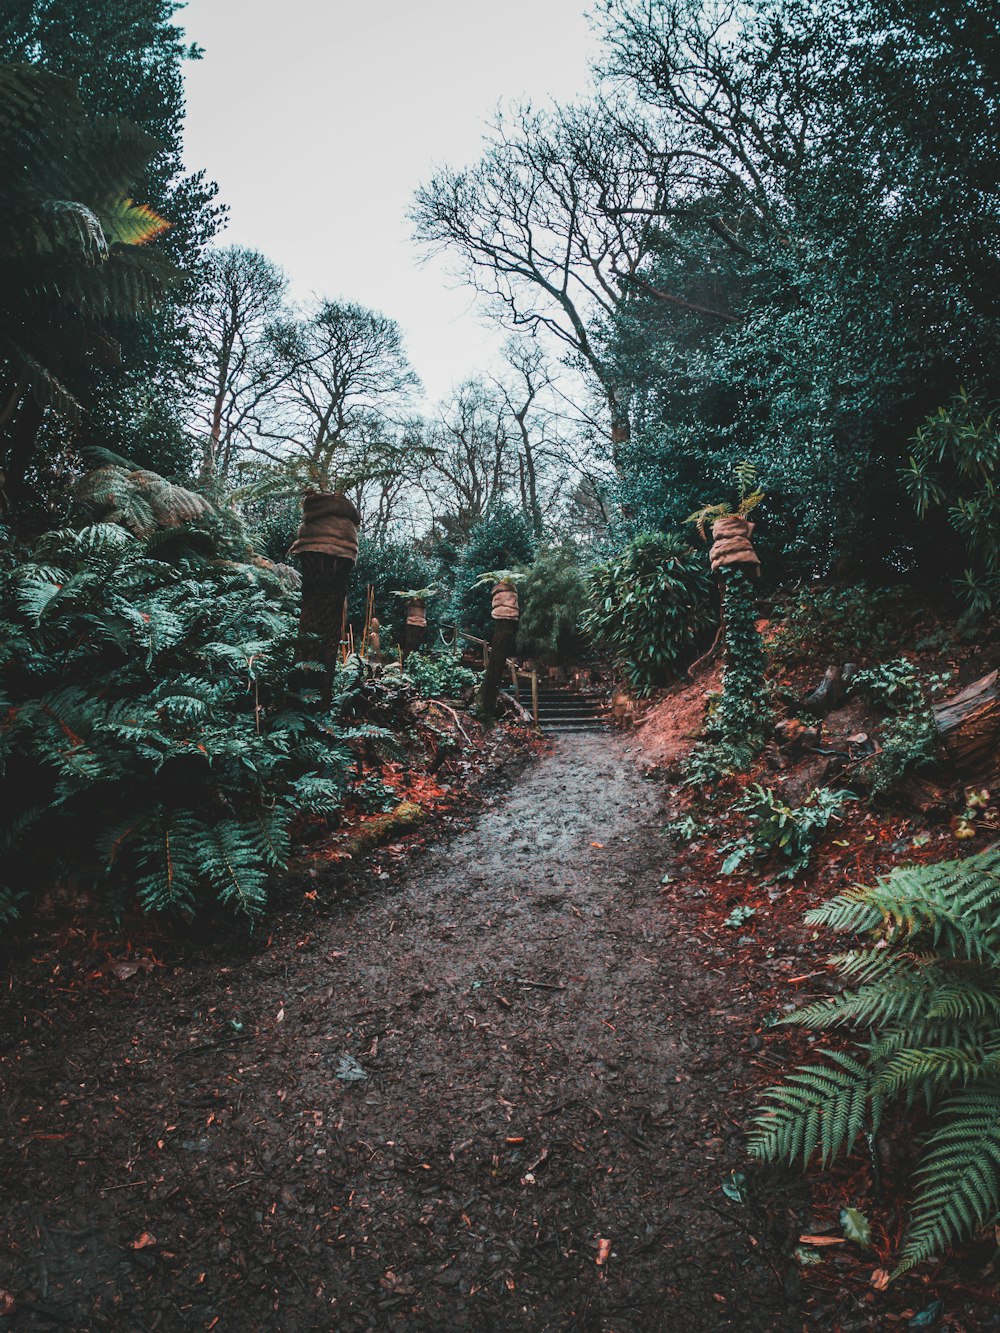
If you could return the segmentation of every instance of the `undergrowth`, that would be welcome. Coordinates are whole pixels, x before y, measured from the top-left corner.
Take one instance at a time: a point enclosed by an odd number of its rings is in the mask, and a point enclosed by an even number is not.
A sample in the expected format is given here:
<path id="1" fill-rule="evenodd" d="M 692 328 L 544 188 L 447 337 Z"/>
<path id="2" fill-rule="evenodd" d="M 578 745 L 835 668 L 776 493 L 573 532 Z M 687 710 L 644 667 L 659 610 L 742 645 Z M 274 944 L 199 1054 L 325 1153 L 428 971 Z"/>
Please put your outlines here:
<path id="1" fill-rule="evenodd" d="M 817 1155 L 823 1166 L 880 1132 L 891 1105 L 907 1117 L 924 1106 L 933 1114 L 914 1178 L 909 1227 L 895 1273 L 899 1275 L 994 1221 L 1000 1202 L 1000 850 L 990 849 L 970 858 L 927 866 L 898 868 L 871 887 L 854 887 L 807 914 L 807 924 L 863 937 L 861 943 L 833 958 L 847 984 L 842 993 L 805 1006 L 781 1021 L 817 1032 L 847 1026 L 868 1036 L 852 1051 L 826 1050 L 822 1062 L 800 1066 L 765 1093 L 753 1123 L 749 1149 L 758 1159 L 808 1163 Z"/>
<path id="2" fill-rule="evenodd" d="M 47 533 L 26 561 L 0 580 L 0 756 L 7 794 L 0 914 L 10 917 L 18 905 L 55 881 L 105 889 L 118 911 L 134 898 L 148 911 L 193 911 L 214 900 L 252 916 L 264 906 L 269 875 L 288 860 L 293 825 L 301 812 L 331 812 L 341 800 L 352 758 L 343 730 L 309 698 L 285 692 L 294 662 L 297 621 L 296 599 L 270 570 L 230 560 L 206 560 L 186 552 L 174 561 L 158 558 L 148 542 L 111 523 Z"/>

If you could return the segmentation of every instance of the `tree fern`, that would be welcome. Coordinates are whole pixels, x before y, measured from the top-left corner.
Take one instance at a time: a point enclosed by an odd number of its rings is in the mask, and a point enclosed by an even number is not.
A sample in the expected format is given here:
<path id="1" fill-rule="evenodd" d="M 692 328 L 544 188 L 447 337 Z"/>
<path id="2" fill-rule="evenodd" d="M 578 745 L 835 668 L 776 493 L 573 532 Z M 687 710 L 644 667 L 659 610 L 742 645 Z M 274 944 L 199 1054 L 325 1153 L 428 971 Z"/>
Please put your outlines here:
<path id="1" fill-rule="evenodd" d="M 750 1153 L 766 1160 L 810 1160 L 818 1150 L 822 1164 L 851 1149 L 868 1116 L 876 1129 L 886 1103 L 937 1108 L 935 1124 L 925 1141 L 915 1177 L 911 1221 L 896 1274 L 901 1273 L 992 1221 L 1000 1208 L 1000 1036 L 1000 850 L 991 849 L 971 857 L 930 866 L 899 868 L 869 888 L 855 887 L 808 914 L 807 921 L 843 932 L 865 932 L 865 944 L 833 959 L 850 985 L 840 994 L 800 1008 L 784 1021 L 816 1030 L 846 1024 L 870 1034 L 856 1053 L 827 1052 L 827 1064 L 802 1067 L 765 1093 L 750 1135 Z"/>

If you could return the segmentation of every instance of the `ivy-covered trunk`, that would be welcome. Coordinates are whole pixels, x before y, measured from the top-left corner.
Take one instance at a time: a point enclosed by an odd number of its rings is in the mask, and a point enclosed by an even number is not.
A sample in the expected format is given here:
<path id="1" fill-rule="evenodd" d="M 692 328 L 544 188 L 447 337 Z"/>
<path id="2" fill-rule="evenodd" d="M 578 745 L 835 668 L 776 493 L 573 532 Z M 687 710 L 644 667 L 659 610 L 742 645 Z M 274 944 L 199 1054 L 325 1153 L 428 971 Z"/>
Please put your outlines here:
<path id="1" fill-rule="evenodd" d="M 753 581 L 759 574 L 759 560 L 750 541 L 754 525 L 744 517 L 728 515 L 715 520 L 710 565 L 719 578 L 722 592 L 722 631 L 724 650 L 721 696 L 707 719 L 705 731 L 710 740 L 729 748 L 731 760 L 741 767 L 763 748 L 769 735 L 773 718 L 765 681 L 766 656 L 756 622 L 756 598 Z"/>
<path id="2" fill-rule="evenodd" d="M 772 717 L 765 680 L 766 656 L 756 622 L 756 596 L 753 583 L 746 570 L 738 566 L 730 566 L 719 571 L 722 588 L 722 621 L 724 629 L 724 652 L 721 697 L 712 715 L 710 731 L 730 739 L 743 740 L 758 750 L 766 740 Z"/>

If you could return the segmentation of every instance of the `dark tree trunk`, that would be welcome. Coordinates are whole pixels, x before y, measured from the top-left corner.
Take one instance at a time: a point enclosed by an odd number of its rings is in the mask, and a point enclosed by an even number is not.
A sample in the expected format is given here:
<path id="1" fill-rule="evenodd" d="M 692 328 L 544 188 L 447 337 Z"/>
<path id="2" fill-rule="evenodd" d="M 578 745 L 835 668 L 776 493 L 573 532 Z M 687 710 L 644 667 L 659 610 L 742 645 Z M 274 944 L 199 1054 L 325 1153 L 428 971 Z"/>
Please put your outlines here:
<path id="1" fill-rule="evenodd" d="M 403 656 L 404 660 L 411 654 L 418 650 L 425 634 L 426 626 L 416 625 L 408 623 L 404 626 Z"/>
<path id="2" fill-rule="evenodd" d="M 512 645 L 517 631 L 518 621 L 509 619 L 499 619 L 494 621 L 493 636 L 489 660 L 479 692 L 477 702 L 480 713 L 486 720 L 495 717 L 497 699 L 500 683 L 505 671 L 508 651 Z"/>
<path id="3" fill-rule="evenodd" d="M 319 661 L 323 667 L 321 694 L 323 708 L 329 707 L 340 645 L 346 594 L 354 562 L 346 558 L 330 556 L 315 552 L 303 552 L 300 557 L 302 566 L 301 606 L 298 647 L 299 661 Z"/>

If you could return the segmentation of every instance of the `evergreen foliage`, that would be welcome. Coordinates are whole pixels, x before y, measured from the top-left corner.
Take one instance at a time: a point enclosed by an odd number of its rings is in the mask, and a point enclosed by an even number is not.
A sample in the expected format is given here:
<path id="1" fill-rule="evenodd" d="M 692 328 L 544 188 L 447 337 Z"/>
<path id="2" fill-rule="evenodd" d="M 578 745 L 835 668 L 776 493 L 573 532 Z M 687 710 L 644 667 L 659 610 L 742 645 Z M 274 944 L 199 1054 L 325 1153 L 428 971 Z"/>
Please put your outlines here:
<path id="1" fill-rule="evenodd" d="M 415 652 L 408 655 L 403 668 L 403 675 L 423 698 L 459 699 L 470 693 L 478 683 L 480 674 L 464 666 L 452 653 L 445 650 L 436 650 L 423 653 Z"/>
<path id="2" fill-rule="evenodd" d="M 905 656 L 856 673 L 850 683 L 850 690 L 864 696 L 868 701 L 888 714 L 879 727 L 879 750 L 865 765 L 864 776 L 875 796 L 891 792 L 907 774 L 931 764 L 939 757 L 941 742 L 930 698 L 931 691 L 942 687 L 950 678 L 950 672 L 926 676 Z"/>
<path id="3" fill-rule="evenodd" d="M 521 656 L 538 660 L 549 665 L 569 665 L 579 661 L 587 645 L 582 623 L 587 604 L 587 589 L 578 554 L 573 546 L 569 545 L 541 552 L 518 585 L 520 616 L 518 635 L 518 650 Z"/>
<path id="4" fill-rule="evenodd" d="M 77 531 L 64 529 L 43 536 L 26 561 L 4 575 L 0 584 L 0 710 L 0 754 L 8 797 L 3 893 L 6 907 L 61 874 L 77 884 L 107 887 L 119 908 L 135 897 L 145 910 L 193 912 L 213 899 L 251 916 L 263 909 L 269 874 L 287 862 L 293 825 L 301 812 L 334 810 L 352 758 L 333 719 L 283 689 L 294 663 L 297 622 L 296 601 L 265 563 L 204 558 L 183 544 L 169 560 L 155 534 L 143 540 L 118 525 L 100 522 Z"/>
<path id="5" fill-rule="evenodd" d="M 756 621 L 756 597 L 753 582 L 745 571 L 737 567 L 724 567 L 720 572 L 725 649 L 721 693 L 710 706 L 704 728 L 704 738 L 692 751 L 687 781 L 700 783 L 713 777 L 746 768 L 764 746 L 770 733 L 773 717 L 765 675 L 766 656 Z"/>
<path id="6" fill-rule="evenodd" d="M 800 1067 L 767 1092 L 753 1122 L 749 1151 L 760 1159 L 808 1162 L 818 1153 L 822 1165 L 851 1150 L 861 1135 L 878 1133 L 891 1102 L 909 1111 L 922 1104 L 934 1113 L 915 1176 L 910 1225 L 895 1273 L 903 1273 L 994 1220 L 1000 1203 L 1000 852 L 993 848 L 970 858 L 928 866 L 898 868 L 871 887 L 852 888 L 806 915 L 808 925 L 864 936 L 863 943 L 834 958 L 848 985 L 842 993 L 801 1008 L 783 1021 L 818 1031 L 849 1025 L 870 1034 L 855 1052 L 825 1051 L 825 1062 Z"/>
<path id="7" fill-rule="evenodd" d="M 364 624 L 368 586 L 373 587 L 375 611 L 381 625 L 383 648 L 387 647 L 391 637 L 398 643 L 406 612 L 405 600 L 395 595 L 396 589 L 425 588 L 433 581 L 433 564 L 410 542 L 388 539 L 376 543 L 365 539 L 362 532 L 357 562 L 348 589 L 348 617 L 358 635 Z M 427 628 L 424 639 L 436 638 L 440 616 L 438 609 L 441 598 L 427 600 Z"/>
<path id="8" fill-rule="evenodd" d="M 468 541 L 460 550 L 454 569 L 451 595 L 446 614 L 450 621 L 471 634 L 487 639 L 492 637 L 491 604 L 491 590 L 487 584 L 475 585 L 486 571 L 512 568 L 530 564 L 534 557 L 534 544 L 529 523 L 524 514 L 504 502 L 498 502 L 470 529 Z"/>
<path id="9" fill-rule="evenodd" d="M 912 441 L 909 462 L 901 474 L 922 520 L 945 506 L 949 525 L 961 540 L 969 563 L 958 582 L 958 589 L 968 609 L 978 615 L 996 612 L 1000 604 L 1000 437 L 992 414 L 975 403 L 963 389 L 946 408 L 940 408 L 921 425 Z"/>
<path id="10" fill-rule="evenodd" d="M 581 621 L 584 629 L 596 640 L 610 649 L 623 666 L 634 690 L 643 696 L 675 677 L 704 631 L 711 625 L 710 578 L 703 557 L 677 534 L 639 533 L 615 556 L 591 569 L 588 578 L 589 608 Z"/>
<path id="11" fill-rule="evenodd" d="M 667 162 L 664 203 L 643 261 L 626 281 L 628 296 L 601 325 L 600 353 L 614 364 L 620 395 L 630 401 L 632 435 L 617 451 L 622 501 L 649 526 L 680 521 L 751 443 L 775 520 L 760 547 L 769 568 L 817 573 L 841 556 L 948 572 L 955 543 L 942 543 L 939 523 L 916 524 L 899 476 L 916 426 L 965 383 L 988 403 L 1000 397 L 997 250 L 992 240 L 1000 217 L 1000 180 L 991 146 L 998 133 L 996 26 L 989 1 L 863 0 L 845 7 L 762 0 L 734 7 L 722 24 L 712 6 L 661 0 L 611 0 L 602 10 L 609 74 L 634 92 L 655 152 L 646 182 Z"/>
<path id="12" fill-rule="evenodd" d="M 118 120 L 90 118 L 85 112 L 70 83 L 28 65 L 0 64 L 0 165 L 3 169 L 0 211 L 0 349 L 12 386 L 19 385 L 14 404 L 27 392 L 38 407 L 51 406 L 62 415 L 78 418 L 82 406 L 64 379 L 99 354 L 107 358 L 113 345 L 108 323 L 137 317 L 162 299 L 166 282 L 176 271 L 164 257 L 145 245 L 169 225 L 144 205 L 136 205 L 126 193 L 159 146 L 139 129 Z M 13 455 L 7 463 L 17 480 L 30 459 Z"/>
<path id="13" fill-rule="evenodd" d="M 822 787 L 813 789 L 801 806 L 791 806 L 772 790 L 756 783 L 749 787 L 736 807 L 747 814 L 750 821 L 750 835 L 721 850 L 730 851 L 723 865 L 723 873 L 731 873 L 750 855 L 765 857 L 772 854 L 780 855 L 790 864 L 776 875 L 776 879 L 793 879 L 808 868 L 815 848 L 832 821 L 838 820 L 844 803 L 854 798 L 850 792 Z"/>
<path id="14" fill-rule="evenodd" d="M 169 231 L 131 258 L 150 268 L 155 254 L 185 276 L 171 283 L 154 309 L 146 306 L 138 318 L 123 318 L 121 309 L 106 309 L 102 316 L 103 336 L 90 343 L 68 315 L 61 325 L 60 366 L 38 357 L 84 410 L 82 437 L 86 443 L 114 446 L 160 472 L 183 474 L 192 454 L 184 429 L 189 341 L 185 311 L 197 297 L 200 254 L 221 224 L 223 210 L 214 202 L 216 187 L 200 173 L 185 174 L 182 159 L 184 104 L 183 65 L 201 53 L 187 42 L 176 23 L 177 5 L 171 0 L 20 0 L 0 15 L 0 60 L 30 65 L 76 89 L 79 107 L 92 122 L 138 133 L 158 150 L 140 161 L 127 183 L 129 192 L 171 223 Z M 67 460 L 76 471 L 76 432 L 47 414 L 28 473 L 34 521 L 41 521 L 46 512 L 36 498 L 60 497 Z M 63 129 L 60 113 L 50 119 L 50 133 L 57 136 Z M 98 189 L 100 176 L 85 184 Z"/>

